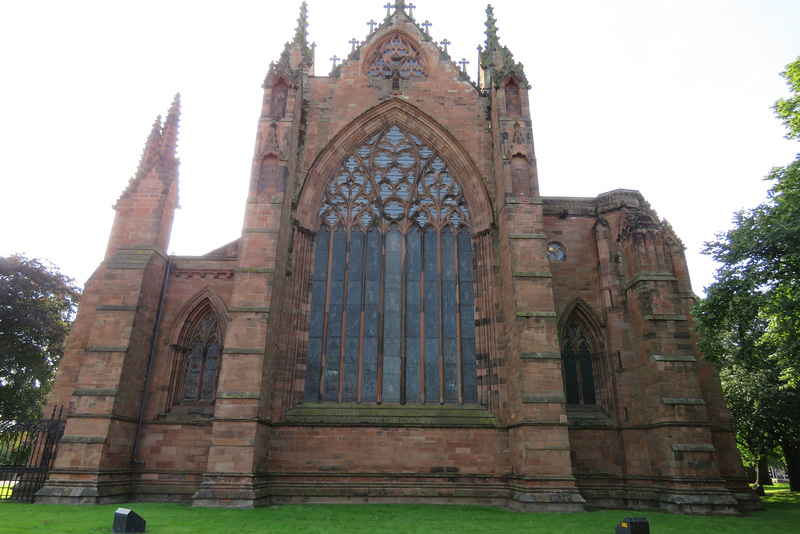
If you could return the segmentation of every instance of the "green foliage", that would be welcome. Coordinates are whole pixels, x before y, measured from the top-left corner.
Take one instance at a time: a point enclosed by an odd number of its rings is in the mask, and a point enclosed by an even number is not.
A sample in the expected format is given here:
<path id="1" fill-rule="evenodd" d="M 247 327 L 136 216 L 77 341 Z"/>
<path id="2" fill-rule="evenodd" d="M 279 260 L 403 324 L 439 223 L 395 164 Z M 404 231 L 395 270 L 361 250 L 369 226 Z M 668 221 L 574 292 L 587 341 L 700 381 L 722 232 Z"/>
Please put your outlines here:
<path id="1" fill-rule="evenodd" d="M 705 252 L 721 264 L 713 284 L 707 288 L 707 296 L 695 309 L 696 326 L 700 339 L 700 349 L 718 366 L 740 448 L 755 460 L 778 446 L 794 448 L 800 443 L 800 303 L 800 155 L 789 165 L 772 169 L 766 179 L 773 182 L 766 200 L 754 209 L 735 213 L 733 228 L 706 245 Z M 794 93 L 790 98 L 777 100 L 774 110 L 789 129 L 788 139 L 800 139 L 800 57 L 782 73 Z"/>
<path id="2" fill-rule="evenodd" d="M 50 391 L 58 363 L 64 351 L 70 323 L 75 314 L 80 293 L 73 280 L 61 274 L 55 266 L 18 255 L 0 258 L 0 418 L 40 418 L 44 403 Z"/>
<path id="3" fill-rule="evenodd" d="M 780 74 L 785 78 L 790 89 L 793 95 L 787 99 L 782 98 L 777 100 L 773 108 L 780 119 L 782 120 L 789 131 L 786 136 L 788 139 L 800 139 L 800 58 L 794 62 L 788 65 L 785 71 Z"/>

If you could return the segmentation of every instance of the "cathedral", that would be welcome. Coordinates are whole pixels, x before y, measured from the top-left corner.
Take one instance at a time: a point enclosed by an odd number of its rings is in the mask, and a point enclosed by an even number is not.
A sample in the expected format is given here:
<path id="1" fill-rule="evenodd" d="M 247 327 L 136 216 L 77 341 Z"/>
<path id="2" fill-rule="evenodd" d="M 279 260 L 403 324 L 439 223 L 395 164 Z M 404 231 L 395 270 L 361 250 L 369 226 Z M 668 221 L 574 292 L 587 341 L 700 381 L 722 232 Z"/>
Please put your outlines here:
<path id="1" fill-rule="evenodd" d="M 204 256 L 167 256 L 178 191 L 177 143 L 180 101 L 177 95 L 165 119 L 155 121 L 136 173 L 118 199 L 106 254 L 87 283 L 48 407 L 63 406 L 68 418 L 53 469 L 36 501 L 53 503 L 180 502 L 198 506 L 249 507 L 291 502 L 389 502 L 491 504 L 529 511 L 577 511 L 600 508 L 657 509 L 682 513 L 735 514 L 761 506 L 748 487 L 716 371 L 697 351 L 690 313 L 694 300 L 681 241 L 636 190 L 614 190 L 595 197 L 548 197 L 540 195 L 526 75 L 509 50 L 499 43 L 492 7 L 488 8 L 479 79 L 474 82 L 413 15 L 413 4 L 388 3 L 386 16 L 327 77 L 314 75 L 314 47 L 308 43 L 306 5 L 302 5 L 295 34 L 266 75 L 241 233 L 231 244 L 210 243 Z"/>

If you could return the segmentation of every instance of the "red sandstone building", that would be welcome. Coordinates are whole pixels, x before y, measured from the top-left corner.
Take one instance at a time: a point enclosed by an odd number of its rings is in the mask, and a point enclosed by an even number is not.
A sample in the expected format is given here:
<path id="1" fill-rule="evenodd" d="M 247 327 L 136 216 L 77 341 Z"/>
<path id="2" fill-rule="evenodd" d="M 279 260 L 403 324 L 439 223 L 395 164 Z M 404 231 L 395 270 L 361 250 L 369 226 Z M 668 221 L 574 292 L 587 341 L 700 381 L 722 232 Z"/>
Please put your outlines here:
<path id="1" fill-rule="evenodd" d="M 636 191 L 617 190 L 592 198 L 553 198 L 540 196 L 525 74 L 499 42 L 490 8 L 479 82 L 475 84 L 398 1 L 383 22 L 328 76 L 314 76 L 313 51 L 307 40 L 304 4 L 295 37 L 267 74 L 241 238 L 200 257 L 166 256 L 178 193 L 178 98 L 164 121 L 155 123 L 136 174 L 118 200 L 106 256 L 88 282 L 49 405 L 68 406 L 68 422 L 52 475 L 38 495 L 39 502 L 100 503 L 133 499 L 189 502 L 204 506 L 253 506 L 292 501 L 488 502 L 527 510 L 576 511 L 590 507 L 648 507 L 699 513 L 730 513 L 759 506 L 746 484 L 715 369 L 697 355 L 689 311 L 694 302 L 681 242 Z"/>

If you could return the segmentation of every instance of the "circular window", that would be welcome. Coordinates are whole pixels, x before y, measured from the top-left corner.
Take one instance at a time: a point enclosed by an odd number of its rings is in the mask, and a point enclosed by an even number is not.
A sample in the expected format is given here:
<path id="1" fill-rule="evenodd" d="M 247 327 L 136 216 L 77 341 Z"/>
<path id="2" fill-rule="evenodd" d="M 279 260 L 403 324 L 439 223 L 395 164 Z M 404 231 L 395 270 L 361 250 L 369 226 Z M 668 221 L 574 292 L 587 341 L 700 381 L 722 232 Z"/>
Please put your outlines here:
<path id="1" fill-rule="evenodd" d="M 549 260 L 554 261 L 565 261 L 566 257 L 566 251 L 563 245 L 559 243 L 555 242 L 550 242 L 547 246 L 547 255 Z"/>

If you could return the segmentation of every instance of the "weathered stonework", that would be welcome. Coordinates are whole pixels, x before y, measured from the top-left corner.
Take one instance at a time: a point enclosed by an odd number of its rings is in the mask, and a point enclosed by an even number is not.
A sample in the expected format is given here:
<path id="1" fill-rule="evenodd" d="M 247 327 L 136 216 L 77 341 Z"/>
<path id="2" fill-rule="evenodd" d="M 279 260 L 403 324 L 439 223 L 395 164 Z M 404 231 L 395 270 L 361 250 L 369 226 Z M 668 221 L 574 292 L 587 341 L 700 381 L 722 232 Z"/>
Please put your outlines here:
<path id="1" fill-rule="evenodd" d="M 746 484 L 716 371 L 697 354 L 690 311 L 694 301 L 681 242 L 636 191 L 617 190 L 592 198 L 546 198 L 539 191 L 526 77 L 507 49 L 500 47 L 490 9 L 479 84 L 470 80 L 398 1 L 388 17 L 327 77 L 313 76 L 313 51 L 307 41 L 304 5 L 295 37 L 267 73 L 241 237 L 200 257 L 166 257 L 177 195 L 177 98 L 165 122 L 155 123 L 137 174 L 120 198 L 106 256 L 88 283 L 49 404 L 68 406 L 68 423 L 52 475 L 37 497 L 43 502 L 98 503 L 144 500 L 191 502 L 200 506 L 250 507 L 285 502 L 400 502 L 485 503 L 532 511 L 579 511 L 589 507 L 639 507 L 691 513 L 733 514 L 760 506 Z M 389 352 L 378 376 L 369 384 L 366 348 L 358 356 L 359 395 L 348 401 L 331 348 L 326 363 L 312 363 L 314 288 L 322 271 L 335 272 L 335 260 L 322 261 L 320 207 L 355 149 L 365 151 L 391 127 L 418 141 L 418 159 L 435 150 L 457 183 L 469 221 L 457 266 L 466 320 L 451 327 L 459 344 L 458 395 L 447 402 L 445 388 L 414 390 L 414 372 L 443 382 L 449 359 L 408 371 L 401 383 L 413 402 L 364 401 L 368 385 L 381 389 L 380 373 L 390 374 Z M 332 386 L 335 395 L 320 403 L 310 373 Z M 365 318 L 352 338 L 342 320 L 341 339 L 364 339 Z M 396 205 L 423 193 L 419 189 L 389 197 Z M 444 282 L 445 246 L 439 245 L 439 276 Z M 325 315 L 329 344 L 338 331 Z M 582 360 L 571 353 L 571 343 L 588 351 Z M 444 180 L 440 165 L 425 183 Z M 404 330 L 417 320 L 402 310 Z M 393 229 L 415 224 L 399 217 Z M 341 348 L 342 369 L 350 361 Z M 412 307 L 412 292 L 401 301 Z"/>

